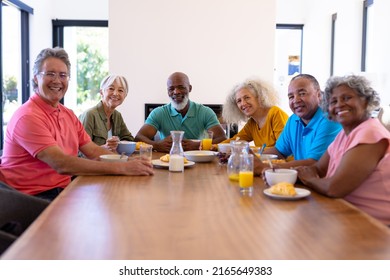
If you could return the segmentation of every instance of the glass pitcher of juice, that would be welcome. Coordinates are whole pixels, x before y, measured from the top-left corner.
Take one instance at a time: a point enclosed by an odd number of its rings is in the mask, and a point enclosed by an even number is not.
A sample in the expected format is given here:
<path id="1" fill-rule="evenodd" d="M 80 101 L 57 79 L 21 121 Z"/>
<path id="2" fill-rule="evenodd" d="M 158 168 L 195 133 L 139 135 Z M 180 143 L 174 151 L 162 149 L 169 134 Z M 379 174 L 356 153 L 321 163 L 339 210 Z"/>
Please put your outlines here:
<path id="1" fill-rule="evenodd" d="M 249 145 L 250 144 L 246 141 L 241 140 L 237 141 L 232 141 L 230 142 L 231 148 L 231 154 L 228 161 L 227 166 L 227 173 L 230 181 L 239 181 L 240 163 L 240 155 L 248 153 Z"/>

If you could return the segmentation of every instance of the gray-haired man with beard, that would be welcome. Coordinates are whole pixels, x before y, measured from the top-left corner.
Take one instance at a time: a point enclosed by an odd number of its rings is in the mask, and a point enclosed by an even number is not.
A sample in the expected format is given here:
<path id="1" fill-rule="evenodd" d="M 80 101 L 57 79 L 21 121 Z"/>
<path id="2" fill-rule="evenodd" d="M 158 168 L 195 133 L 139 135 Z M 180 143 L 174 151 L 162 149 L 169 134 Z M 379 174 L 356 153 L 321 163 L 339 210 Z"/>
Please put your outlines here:
<path id="1" fill-rule="evenodd" d="M 169 152 L 172 144 L 172 140 L 170 135 L 170 131 L 175 130 L 180 130 L 184 131 L 184 138 L 182 145 L 184 150 L 198 150 L 200 143 L 196 141 L 191 141 L 194 139 L 201 139 L 206 131 L 213 131 L 213 143 L 216 144 L 226 139 L 225 133 L 219 122 L 215 113 L 208 107 L 198 103 L 189 100 L 189 93 L 192 89 L 188 76 L 180 72 L 175 72 L 168 77 L 167 84 L 168 95 L 171 101 L 170 103 L 156 108 L 152 111 L 143 125 L 135 137 L 136 141 L 141 141 L 153 145 L 154 149 L 160 152 Z M 161 140 L 155 142 L 154 137 L 158 131 Z"/>

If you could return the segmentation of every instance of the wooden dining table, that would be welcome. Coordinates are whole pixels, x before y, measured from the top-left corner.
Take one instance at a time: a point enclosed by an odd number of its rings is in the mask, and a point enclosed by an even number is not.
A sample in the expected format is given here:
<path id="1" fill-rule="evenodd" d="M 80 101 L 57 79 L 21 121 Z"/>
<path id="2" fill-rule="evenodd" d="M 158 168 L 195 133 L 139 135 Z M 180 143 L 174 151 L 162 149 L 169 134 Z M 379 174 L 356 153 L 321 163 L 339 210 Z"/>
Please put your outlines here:
<path id="1" fill-rule="evenodd" d="M 256 260 L 299 260 L 390 259 L 390 229 L 342 199 L 331 199 L 313 192 L 308 196 L 298 200 L 282 200 L 270 198 L 263 193 L 265 187 L 261 178 L 255 177 L 253 193 L 241 194 L 238 183 L 229 181 L 225 166 L 220 166 L 216 157 L 212 162 L 195 164 L 178 173 L 169 172 L 167 168 L 155 168 L 154 176 L 79 176 L 61 193 L 10 248 L 2 255 L 1 259 L 80 260 L 88 259 L 95 260 Z M 162 154 L 154 152 L 153 158 L 159 158 Z"/>

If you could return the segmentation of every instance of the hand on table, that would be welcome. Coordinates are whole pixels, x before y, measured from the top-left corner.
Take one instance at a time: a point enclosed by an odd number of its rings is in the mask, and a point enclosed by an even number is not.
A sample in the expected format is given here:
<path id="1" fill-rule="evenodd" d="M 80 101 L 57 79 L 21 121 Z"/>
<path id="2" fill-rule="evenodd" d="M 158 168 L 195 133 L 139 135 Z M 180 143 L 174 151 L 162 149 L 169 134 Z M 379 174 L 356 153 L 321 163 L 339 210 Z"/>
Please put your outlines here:
<path id="1" fill-rule="evenodd" d="M 139 157 L 133 157 L 123 164 L 124 166 L 124 175 L 153 175 L 154 173 L 153 166 L 151 162 L 147 159 Z"/>
<path id="2" fill-rule="evenodd" d="M 301 166 L 295 168 L 298 172 L 298 177 L 300 181 L 304 184 L 308 186 L 310 186 L 309 180 L 313 179 L 314 178 L 318 178 L 320 177 L 315 166 Z"/>
<path id="3" fill-rule="evenodd" d="M 169 153 L 172 146 L 172 138 L 170 135 L 162 140 L 157 142 L 153 145 L 155 150 L 159 151 L 157 152 L 162 152 Z"/>
<path id="4" fill-rule="evenodd" d="M 182 141 L 182 146 L 184 151 L 199 150 L 201 149 L 200 144 L 201 146 L 201 141 L 196 140 L 192 140 L 184 139 Z"/>

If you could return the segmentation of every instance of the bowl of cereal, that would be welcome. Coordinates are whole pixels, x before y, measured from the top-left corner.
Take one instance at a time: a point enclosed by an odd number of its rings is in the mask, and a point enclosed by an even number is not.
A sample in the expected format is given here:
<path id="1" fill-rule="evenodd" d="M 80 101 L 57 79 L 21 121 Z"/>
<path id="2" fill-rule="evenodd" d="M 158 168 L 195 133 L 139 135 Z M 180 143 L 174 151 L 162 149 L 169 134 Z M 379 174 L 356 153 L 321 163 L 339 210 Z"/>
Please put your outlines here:
<path id="1" fill-rule="evenodd" d="M 108 154 L 104 155 L 100 155 L 100 159 L 101 161 L 112 162 L 124 162 L 128 161 L 128 156 L 124 155 L 114 154 Z"/>
<path id="2" fill-rule="evenodd" d="M 195 150 L 191 151 L 188 151 L 184 152 L 184 156 L 189 160 L 195 162 L 211 162 L 215 157 L 215 152 L 206 150 Z"/>
<path id="3" fill-rule="evenodd" d="M 225 153 L 231 153 L 231 147 L 230 143 L 219 143 L 221 144 L 217 144 L 218 148 L 218 152 Z"/>
<path id="4" fill-rule="evenodd" d="M 136 142 L 130 141 L 121 141 L 118 143 L 117 152 L 120 154 L 124 154 L 129 156 L 130 155 L 135 151 L 136 146 Z"/>
<path id="5" fill-rule="evenodd" d="M 285 169 L 282 168 L 278 169 L 269 169 L 265 170 L 265 177 L 268 184 L 272 186 L 282 182 L 286 183 L 295 184 L 297 177 L 298 173 L 297 170 L 293 169 Z"/>

